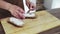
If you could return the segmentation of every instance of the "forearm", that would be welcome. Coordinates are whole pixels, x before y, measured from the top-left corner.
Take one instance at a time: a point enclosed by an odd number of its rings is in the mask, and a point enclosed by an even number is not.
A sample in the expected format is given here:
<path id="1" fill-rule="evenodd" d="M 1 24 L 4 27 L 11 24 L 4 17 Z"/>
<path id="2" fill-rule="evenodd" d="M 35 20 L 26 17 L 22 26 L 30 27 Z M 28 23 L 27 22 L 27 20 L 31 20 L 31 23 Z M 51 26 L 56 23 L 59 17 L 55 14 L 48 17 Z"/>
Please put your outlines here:
<path id="1" fill-rule="evenodd" d="M 9 3 L 4 1 L 5 0 L 0 0 L 0 8 L 7 10 L 9 10 L 9 8 L 12 4 Z"/>

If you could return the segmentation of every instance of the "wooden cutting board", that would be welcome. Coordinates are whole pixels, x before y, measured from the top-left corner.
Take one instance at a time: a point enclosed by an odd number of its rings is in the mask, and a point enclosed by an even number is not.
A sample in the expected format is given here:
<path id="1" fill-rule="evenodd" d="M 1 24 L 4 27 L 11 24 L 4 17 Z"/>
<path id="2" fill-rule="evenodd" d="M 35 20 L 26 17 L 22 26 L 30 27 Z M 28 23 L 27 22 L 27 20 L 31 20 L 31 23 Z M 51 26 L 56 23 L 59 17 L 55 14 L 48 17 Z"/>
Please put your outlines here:
<path id="1" fill-rule="evenodd" d="M 6 34 L 37 34 L 37 33 L 45 31 L 55 27 L 60 26 L 60 20 L 49 13 L 50 12 L 44 11 L 40 11 L 36 12 L 36 14 L 37 18 L 35 19 L 25 19 L 24 21 L 25 25 L 22 27 L 17 27 L 13 25 L 8 23 L 7 20 L 9 18 L 2 19 L 1 22 L 5 31 Z"/>

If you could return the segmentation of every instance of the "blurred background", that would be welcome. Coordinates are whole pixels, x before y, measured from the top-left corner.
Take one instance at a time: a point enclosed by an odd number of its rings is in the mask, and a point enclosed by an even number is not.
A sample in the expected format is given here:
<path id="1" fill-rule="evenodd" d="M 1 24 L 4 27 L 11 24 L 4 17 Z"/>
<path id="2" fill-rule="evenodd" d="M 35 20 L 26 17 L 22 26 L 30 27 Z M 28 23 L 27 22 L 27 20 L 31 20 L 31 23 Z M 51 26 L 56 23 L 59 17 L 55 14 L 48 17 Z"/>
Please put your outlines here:
<path id="1" fill-rule="evenodd" d="M 35 9 L 40 10 L 47 9 L 48 10 L 60 8 L 60 0 L 36 0 L 37 2 L 37 8 Z"/>

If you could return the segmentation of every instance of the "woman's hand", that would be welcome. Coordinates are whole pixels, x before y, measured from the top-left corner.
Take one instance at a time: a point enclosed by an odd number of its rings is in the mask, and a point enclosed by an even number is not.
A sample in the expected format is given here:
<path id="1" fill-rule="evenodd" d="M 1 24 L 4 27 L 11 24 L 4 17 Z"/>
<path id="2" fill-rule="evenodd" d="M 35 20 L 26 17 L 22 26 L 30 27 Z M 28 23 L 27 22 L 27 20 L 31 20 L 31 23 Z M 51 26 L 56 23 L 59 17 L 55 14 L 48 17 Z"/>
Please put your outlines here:
<path id="1" fill-rule="evenodd" d="M 10 12 L 13 16 L 17 18 L 21 18 L 24 19 L 25 18 L 23 14 L 24 12 L 25 11 L 21 8 L 15 5 L 13 5 L 9 3 L 2 0 L 0 0 L 0 8 L 2 8 L 6 10 L 10 11 Z"/>
<path id="2" fill-rule="evenodd" d="M 35 10 L 36 8 L 37 7 L 33 4 L 35 3 L 33 3 L 28 0 L 26 0 L 26 3 L 30 10 Z"/>
<path id="3" fill-rule="evenodd" d="M 21 8 L 15 5 L 13 5 L 9 7 L 9 10 L 11 14 L 15 17 L 20 19 L 24 19 L 25 18 L 23 14 L 24 14 L 24 10 Z"/>

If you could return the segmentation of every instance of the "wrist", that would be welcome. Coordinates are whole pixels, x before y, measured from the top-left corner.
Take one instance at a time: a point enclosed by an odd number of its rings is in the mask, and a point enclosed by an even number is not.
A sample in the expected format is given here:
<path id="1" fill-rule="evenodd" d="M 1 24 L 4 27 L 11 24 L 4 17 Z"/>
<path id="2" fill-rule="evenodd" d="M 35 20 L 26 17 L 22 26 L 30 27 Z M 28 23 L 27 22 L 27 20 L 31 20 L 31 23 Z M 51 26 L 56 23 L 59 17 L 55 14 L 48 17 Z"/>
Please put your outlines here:
<path id="1" fill-rule="evenodd" d="M 8 10 L 9 11 L 12 5 L 13 4 L 8 3 L 6 6 L 6 10 Z"/>

